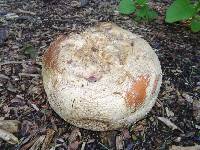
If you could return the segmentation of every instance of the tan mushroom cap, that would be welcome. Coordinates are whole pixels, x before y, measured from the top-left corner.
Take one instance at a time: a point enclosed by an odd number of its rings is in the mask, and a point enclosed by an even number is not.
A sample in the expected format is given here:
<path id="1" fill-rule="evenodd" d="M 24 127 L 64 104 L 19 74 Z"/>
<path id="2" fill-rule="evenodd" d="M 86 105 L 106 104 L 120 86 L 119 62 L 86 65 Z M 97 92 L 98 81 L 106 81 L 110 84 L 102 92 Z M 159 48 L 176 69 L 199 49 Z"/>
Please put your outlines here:
<path id="1" fill-rule="evenodd" d="M 160 64 L 157 56 L 148 43 L 137 35 L 123 29 L 112 23 L 100 23 L 99 25 L 90 28 L 79 34 L 74 33 L 67 36 L 60 36 L 50 46 L 48 50 L 44 53 L 42 70 L 44 87 L 47 94 L 48 100 L 51 106 L 63 119 L 72 124 L 79 127 L 92 130 L 101 131 L 117 129 L 130 125 L 143 117 L 148 113 L 155 103 L 160 88 L 162 77 L 162 73 Z"/>

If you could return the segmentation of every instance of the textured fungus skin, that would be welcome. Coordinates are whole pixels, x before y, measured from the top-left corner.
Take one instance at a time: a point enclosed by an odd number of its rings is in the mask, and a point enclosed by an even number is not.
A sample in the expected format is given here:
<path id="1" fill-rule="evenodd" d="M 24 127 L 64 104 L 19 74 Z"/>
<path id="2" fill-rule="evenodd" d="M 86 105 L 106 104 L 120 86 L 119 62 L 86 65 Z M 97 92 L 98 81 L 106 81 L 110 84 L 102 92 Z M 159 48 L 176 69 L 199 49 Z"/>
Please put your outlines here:
<path id="1" fill-rule="evenodd" d="M 79 127 L 92 130 L 99 131 L 113 130 L 128 126 L 142 118 L 149 112 L 155 103 L 161 85 L 162 73 L 160 63 L 155 53 L 147 42 L 138 36 L 111 23 L 100 23 L 100 24 L 85 31 L 79 34 L 71 34 L 66 37 L 62 36 L 58 37 L 50 46 L 43 56 L 43 66 L 42 70 L 44 87 L 47 94 L 48 100 L 51 106 L 63 119 L 72 124 Z"/>

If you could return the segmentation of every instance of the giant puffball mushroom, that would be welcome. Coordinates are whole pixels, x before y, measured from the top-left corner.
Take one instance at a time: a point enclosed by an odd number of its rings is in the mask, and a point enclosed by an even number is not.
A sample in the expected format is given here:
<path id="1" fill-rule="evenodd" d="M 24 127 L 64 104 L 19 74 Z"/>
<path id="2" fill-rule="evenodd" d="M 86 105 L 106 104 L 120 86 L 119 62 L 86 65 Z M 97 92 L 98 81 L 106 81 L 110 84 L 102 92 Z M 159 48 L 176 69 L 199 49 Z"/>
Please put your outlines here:
<path id="1" fill-rule="evenodd" d="M 118 129 L 126 127 L 144 117 L 151 109 L 156 101 L 161 84 L 162 74 L 160 63 L 157 56 L 148 43 L 137 35 L 123 29 L 112 23 L 101 23 L 96 26 L 87 29 L 81 33 L 73 33 L 67 36 L 59 36 L 50 46 L 43 56 L 43 66 L 42 70 L 44 87 L 47 94 L 48 100 L 52 108 L 66 121 L 78 127 L 98 131 L 102 131 Z"/>

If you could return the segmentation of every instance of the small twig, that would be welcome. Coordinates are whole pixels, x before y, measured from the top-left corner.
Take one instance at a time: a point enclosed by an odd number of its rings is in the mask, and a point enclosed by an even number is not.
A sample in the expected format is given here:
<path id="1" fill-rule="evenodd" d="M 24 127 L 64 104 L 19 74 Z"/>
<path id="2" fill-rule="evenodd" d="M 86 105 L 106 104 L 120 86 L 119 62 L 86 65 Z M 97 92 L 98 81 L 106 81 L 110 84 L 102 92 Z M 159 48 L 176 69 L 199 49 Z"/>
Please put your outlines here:
<path id="1" fill-rule="evenodd" d="M 1 7 L 9 7 L 11 5 L 4 4 L 0 4 Z"/>
<path id="2" fill-rule="evenodd" d="M 0 66 L 4 65 L 17 64 L 30 63 L 32 63 L 32 61 L 6 61 L 8 62 L 4 62 L 0 63 Z"/>
<path id="3" fill-rule="evenodd" d="M 38 74 L 34 74 L 24 73 L 19 73 L 20 78 L 21 77 L 23 76 L 30 77 L 40 77 L 42 75 Z"/>
<path id="4" fill-rule="evenodd" d="M 67 27 L 60 27 L 53 25 L 52 28 L 57 30 L 66 31 L 64 30 L 69 30 L 69 28 Z"/>
<path id="5" fill-rule="evenodd" d="M 109 148 L 108 148 L 104 145 L 102 143 L 98 142 L 98 144 L 99 144 L 106 149 L 109 150 Z"/>
<path id="6" fill-rule="evenodd" d="M 81 150 L 85 150 L 86 142 L 83 142 L 81 148 Z"/>
<path id="7" fill-rule="evenodd" d="M 34 12 L 24 10 L 17 8 L 19 9 L 17 9 L 19 13 L 29 14 L 32 15 L 36 15 L 36 13 Z"/>

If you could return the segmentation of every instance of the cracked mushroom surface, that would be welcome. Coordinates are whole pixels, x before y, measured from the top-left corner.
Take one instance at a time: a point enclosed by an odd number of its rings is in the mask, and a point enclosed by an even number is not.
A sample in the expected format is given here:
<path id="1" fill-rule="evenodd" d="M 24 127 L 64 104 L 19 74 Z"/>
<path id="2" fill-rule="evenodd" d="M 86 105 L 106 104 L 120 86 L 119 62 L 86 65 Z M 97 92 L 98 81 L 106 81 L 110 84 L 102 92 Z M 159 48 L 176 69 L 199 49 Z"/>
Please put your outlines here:
<path id="1" fill-rule="evenodd" d="M 43 67 L 42 71 L 44 87 L 47 94 L 48 100 L 52 108 L 66 121 L 76 126 L 87 129 L 98 131 L 103 131 L 117 129 L 128 126 L 142 118 L 151 110 L 156 100 L 161 85 L 162 73 L 160 63 L 157 56 L 148 43 L 137 35 L 123 29 L 112 23 L 100 23 L 99 25 L 89 28 L 83 32 L 78 34 L 74 33 L 67 36 L 60 36 L 53 42 L 43 56 Z"/>

